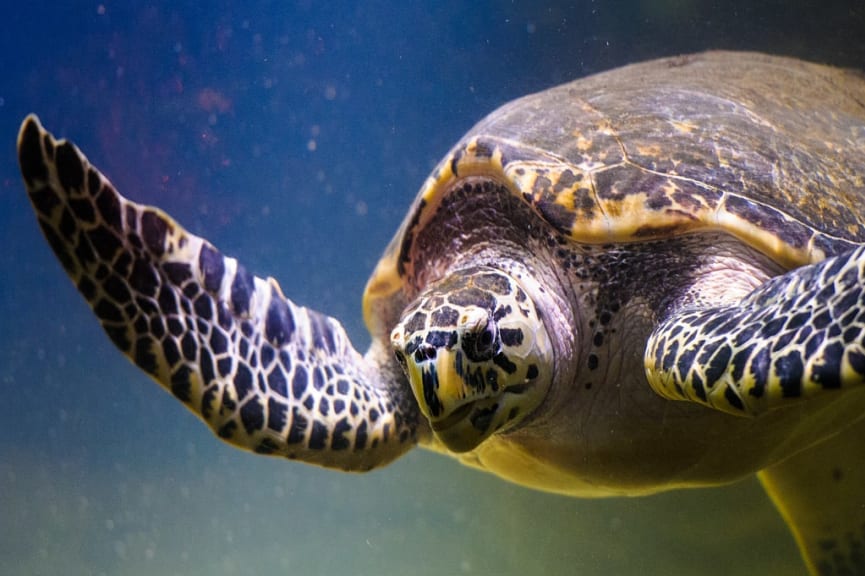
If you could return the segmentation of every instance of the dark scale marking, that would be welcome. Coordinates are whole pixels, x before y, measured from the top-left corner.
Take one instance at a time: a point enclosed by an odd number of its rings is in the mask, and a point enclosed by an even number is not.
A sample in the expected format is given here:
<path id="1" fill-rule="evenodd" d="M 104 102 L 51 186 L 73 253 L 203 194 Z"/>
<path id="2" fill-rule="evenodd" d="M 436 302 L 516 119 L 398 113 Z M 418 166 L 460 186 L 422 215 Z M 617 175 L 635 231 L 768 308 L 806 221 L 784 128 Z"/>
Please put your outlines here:
<path id="1" fill-rule="evenodd" d="M 732 350 L 729 345 L 725 344 L 717 350 L 706 367 L 705 374 L 707 380 L 706 385 L 710 388 L 718 381 L 726 370 L 732 354 Z"/>
<path id="2" fill-rule="evenodd" d="M 493 363 L 500 367 L 508 374 L 512 374 L 516 372 L 517 367 L 504 353 L 498 353 L 493 358 Z"/>
<path id="3" fill-rule="evenodd" d="M 218 386 L 212 386 L 206 389 L 202 397 L 201 406 L 201 415 L 205 420 L 209 420 L 212 415 L 214 401 L 218 392 Z"/>
<path id="4" fill-rule="evenodd" d="M 326 383 L 323 372 L 320 367 L 315 367 L 312 372 L 313 380 L 313 386 L 315 390 L 322 390 Z"/>
<path id="5" fill-rule="evenodd" d="M 269 388 L 275 393 L 283 397 L 288 397 L 287 382 L 285 375 L 279 367 L 275 367 L 270 373 L 267 380 Z"/>
<path id="6" fill-rule="evenodd" d="M 773 352 L 778 352 L 788 347 L 795 338 L 797 334 L 794 332 L 784 332 L 776 341 L 772 348 Z"/>
<path id="7" fill-rule="evenodd" d="M 90 269 L 96 260 L 94 251 L 89 241 L 83 236 L 75 249 L 75 256 L 83 269 Z"/>
<path id="8" fill-rule="evenodd" d="M 598 368 L 599 364 L 599 357 L 595 354 L 589 354 L 587 361 L 587 366 L 590 370 L 594 370 Z"/>
<path id="9" fill-rule="evenodd" d="M 335 424 L 331 441 L 331 450 L 344 450 L 350 448 L 350 443 L 345 434 L 351 431 L 351 426 L 347 418 L 342 418 Z"/>
<path id="10" fill-rule="evenodd" d="M 276 356 L 276 350 L 270 345 L 266 343 L 261 345 L 259 351 L 262 368 L 267 369 L 274 363 Z"/>
<path id="11" fill-rule="evenodd" d="M 149 334 L 149 324 L 145 315 L 139 315 L 134 322 L 133 327 L 137 334 L 143 336 Z"/>
<path id="12" fill-rule="evenodd" d="M 141 234 L 145 245 L 151 253 L 161 257 L 164 253 L 166 236 L 169 231 L 168 222 L 156 213 L 150 210 L 145 210 L 141 217 Z"/>
<path id="13" fill-rule="evenodd" d="M 166 334 L 166 330 L 165 323 L 162 317 L 158 316 L 153 316 L 150 321 L 149 331 L 155 339 L 161 340 Z"/>
<path id="14" fill-rule="evenodd" d="M 824 310 L 816 315 L 811 321 L 811 325 L 813 326 L 815 330 L 821 331 L 827 327 L 832 323 L 833 319 L 832 313 L 828 310 Z"/>
<path id="15" fill-rule="evenodd" d="M 220 327 L 224 330 L 230 330 L 232 327 L 234 322 L 231 315 L 230 311 L 224 303 L 219 302 L 217 307 L 218 323 Z"/>
<path id="16" fill-rule="evenodd" d="M 297 407 L 293 407 L 292 412 L 291 423 L 287 440 L 287 444 L 298 444 L 304 440 L 307 424 L 308 426 L 308 421 L 301 410 Z"/>
<path id="17" fill-rule="evenodd" d="M 192 278 L 192 272 L 187 264 L 178 262 L 167 262 L 162 264 L 162 268 L 165 274 L 172 284 L 176 286 L 181 286 Z M 186 293 L 188 287 L 184 287 L 184 293 L 189 297 L 195 296 Z M 194 284 L 190 284 L 189 286 L 197 286 Z"/>
<path id="18" fill-rule="evenodd" d="M 842 337 L 844 343 L 849 345 L 859 341 L 861 334 L 861 329 L 857 326 L 853 325 L 844 330 Z"/>
<path id="19" fill-rule="evenodd" d="M 279 449 L 279 444 L 270 438 L 266 437 L 260 440 L 259 445 L 254 448 L 254 451 L 259 454 L 269 455 L 276 453 Z"/>
<path id="20" fill-rule="evenodd" d="M 333 405 L 334 411 L 336 415 L 341 415 L 345 411 L 346 405 L 344 400 L 340 399 L 335 399 Z"/>
<path id="21" fill-rule="evenodd" d="M 801 396 L 802 386 L 802 379 L 804 368 L 802 360 L 798 351 L 793 351 L 786 355 L 777 359 L 775 363 L 775 370 L 780 382 L 783 397 L 788 398 L 797 397 Z"/>
<path id="22" fill-rule="evenodd" d="M 185 297 L 188 301 L 192 301 L 201 293 L 198 285 L 194 283 L 188 283 L 183 286 L 182 292 Z"/>
<path id="23" fill-rule="evenodd" d="M 675 365 L 676 360 L 678 356 L 679 346 L 679 342 L 676 340 L 674 340 L 667 351 L 663 358 L 662 362 L 661 367 L 664 372 L 668 373 L 672 370 Z"/>
<path id="24" fill-rule="evenodd" d="M 129 280 L 131 287 L 140 294 L 150 297 L 155 297 L 157 293 L 156 289 L 159 284 L 158 278 L 153 268 L 148 263 L 143 260 L 136 260 L 133 266 Z"/>
<path id="25" fill-rule="evenodd" d="M 224 387 L 221 402 L 222 407 L 220 411 L 221 414 L 233 413 L 237 406 L 237 402 L 233 399 L 230 393 L 230 387 Z"/>
<path id="26" fill-rule="evenodd" d="M 78 228 L 75 219 L 69 209 L 64 207 L 61 212 L 61 216 L 58 229 L 62 237 L 72 240 Z"/>
<path id="27" fill-rule="evenodd" d="M 28 118 L 25 126 L 21 134 L 21 142 L 18 155 L 22 173 L 30 186 L 37 180 L 44 181 L 48 179 L 48 171 L 47 167 L 43 161 L 42 149 L 39 128 L 37 122 L 33 118 Z M 50 144 L 50 139 L 46 137 L 46 144 Z M 48 152 L 50 156 L 50 148 Z"/>
<path id="28" fill-rule="evenodd" d="M 679 375 L 679 380 L 686 380 L 696 357 L 698 348 L 696 347 L 683 350 L 676 360 L 676 365 Z"/>
<path id="29" fill-rule="evenodd" d="M 731 375 L 732 379 L 737 382 L 741 380 L 744 374 L 747 363 L 757 344 L 752 344 L 752 345 L 736 352 L 731 361 L 732 370 Z"/>
<path id="30" fill-rule="evenodd" d="M 201 374 L 202 382 L 205 387 L 209 386 L 215 379 L 215 374 L 213 362 L 213 359 L 210 352 L 206 347 L 202 347 L 199 363 Z"/>
<path id="31" fill-rule="evenodd" d="M 175 367 L 180 361 L 180 351 L 174 338 L 169 337 L 164 339 L 162 343 L 162 347 L 163 355 L 169 367 Z"/>
<path id="32" fill-rule="evenodd" d="M 457 323 L 459 316 L 459 312 L 453 308 L 448 306 L 444 306 L 435 310 L 431 314 L 431 327 L 454 327 Z"/>
<path id="33" fill-rule="evenodd" d="M 865 375 L 865 354 L 854 350 L 849 350 L 847 354 L 847 358 L 849 363 L 852 368 L 856 373 L 861 375 Z"/>
<path id="34" fill-rule="evenodd" d="M 432 330 L 427 335 L 425 341 L 428 344 L 436 348 L 445 348 L 450 349 L 457 343 L 458 337 L 456 331 L 450 331 Z"/>
<path id="35" fill-rule="evenodd" d="M 308 311 L 309 324 L 311 328 L 314 347 L 327 352 L 332 353 L 336 352 L 336 345 L 333 336 L 333 332 L 327 322 L 327 317 L 314 311 Z"/>
<path id="36" fill-rule="evenodd" d="M 212 298 L 206 294 L 201 294 L 194 300 L 193 308 L 197 317 L 202 320 L 206 321 L 210 321 L 213 316 Z"/>
<path id="37" fill-rule="evenodd" d="M 253 390 L 253 374 L 245 364 L 238 364 L 236 373 L 233 380 L 234 385 L 237 397 L 239 401 L 243 401 Z"/>
<path id="38" fill-rule="evenodd" d="M 69 198 L 69 206 L 77 221 L 91 224 L 96 221 L 96 217 L 95 210 L 92 203 L 89 199 L 81 199 Z"/>
<path id="39" fill-rule="evenodd" d="M 174 396 L 185 403 L 189 403 L 191 400 L 191 384 L 190 379 L 191 375 L 191 371 L 186 365 L 181 365 L 171 374 L 171 391 Z"/>
<path id="40" fill-rule="evenodd" d="M 132 301 L 132 296 L 125 282 L 115 274 L 111 274 L 103 283 L 103 288 L 113 300 L 122 305 Z"/>
<path id="41" fill-rule="evenodd" d="M 217 361 L 217 369 L 221 377 L 228 377 L 231 373 L 233 369 L 233 360 L 231 356 L 226 357 L 222 358 Z"/>
<path id="42" fill-rule="evenodd" d="M 238 264 L 235 276 L 231 286 L 231 305 L 235 312 L 240 315 L 246 315 L 249 310 L 250 298 L 254 288 L 254 282 L 253 277 L 242 264 Z"/>
<path id="43" fill-rule="evenodd" d="M 593 336 L 593 344 L 595 347 L 599 347 L 603 345 L 604 339 L 604 333 L 599 331 L 600 332 L 596 332 Z"/>
<path id="44" fill-rule="evenodd" d="M 298 365 L 292 379 L 292 397 L 298 400 L 301 399 L 306 391 L 308 378 L 307 377 L 307 372 L 303 366 Z"/>
<path id="45" fill-rule="evenodd" d="M 127 353 L 130 350 L 131 344 L 127 336 L 126 326 L 112 326 L 103 324 L 103 328 L 111 340 L 117 347 Z"/>
<path id="46" fill-rule="evenodd" d="M 280 347 L 292 338 L 295 330 L 295 323 L 287 302 L 280 297 L 276 288 L 272 288 L 271 293 L 271 300 L 267 311 L 265 325 L 265 335 L 268 340 L 273 346 Z"/>
<path id="47" fill-rule="evenodd" d="M 77 288 L 82 294 L 88 302 L 92 302 L 96 295 L 96 285 L 86 276 L 82 276 L 77 285 Z"/>
<path id="48" fill-rule="evenodd" d="M 237 427 L 237 425 L 235 421 L 232 420 L 227 422 L 222 426 L 218 429 L 217 433 L 219 437 L 226 440 L 231 439 Z"/>
<path id="49" fill-rule="evenodd" d="M 268 414 L 267 426 L 271 431 L 280 432 L 284 430 L 287 423 L 287 416 L 288 406 L 274 398 L 269 398 L 268 403 L 267 416 Z"/>
<path id="50" fill-rule="evenodd" d="M 183 337 L 181 341 L 181 348 L 185 359 L 190 362 L 194 362 L 197 358 L 197 352 L 198 346 L 195 337 L 192 332 L 187 332 Z"/>
<path id="51" fill-rule="evenodd" d="M 504 328 L 500 330 L 500 337 L 503 344 L 507 346 L 518 346 L 523 343 L 524 336 L 522 330 L 517 328 Z"/>
<path id="52" fill-rule="evenodd" d="M 337 382 L 337 391 L 340 395 L 344 396 L 348 395 L 349 391 L 349 383 L 345 378 L 340 378 Z"/>
<path id="53" fill-rule="evenodd" d="M 769 348 L 765 347 L 755 354 L 750 367 L 750 373 L 754 380 L 754 384 L 748 392 L 752 396 L 758 398 L 762 397 L 770 376 L 771 364 L 771 354 Z"/>
<path id="54" fill-rule="evenodd" d="M 324 417 L 328 417 L 330 410 L 330 403 L 325 395 L 319 398 L 318 409 L 320 415 Z"/>
<path id="55" fill-rule="evenodd" d="M 71 143 L 65 142 L 57 146 L 55 159 L 57 171 L 61 186 L 65 189 L 70 190 L 83 190 L 85 172 L 79 156 L 74 147 Z"/>
<path id="56" fill-rule="evenodd" d="M 814 364 L 813 371 L 813 379 L 825 389 L 836 389 L 841 388 L 841 367 L 845 348 L 843 344 L 839 342 L 833 342 L 824 348 L 823 353 L 823 364 Z"/>
<path id="57" fill-rule="evenodd" d="M 202 245 L 199 255 L 199 269 L 203 278 L 204 289 L 211 293 L 217 293 L 221 285 L 225 271 L 224 257 L 216 250 L 206 242 Z"/>
<path id="58" fill-rule="evenodd" d="M 321 450 L 325 448 L 328 435 L 328 430 L 325 424 L 317 420 L 313 420 L 312 425 L 312 429 L 309 440 L 308 447 L 313 450 Z"/>
<path id="59" fill-rule="evenodd" d="M 357 427 L 355 431 L 355 442 L 354 451 L 360 451 L 365 449 L 368 437 L 367 432 L 367 424 L 364 419 Z"/>
<path id="60" fill-rule="evenodd" d="M 157 366 L 156 357 L 153 353 L 151 348 L 152 344 L 152 340 L 147 337 L 141 337 L 135 342 L 134 359 L 135 363 L 143 370 L 152 375 L 156 374 Z"/>
<path id="61" fill-rule="evenodd" d="M 735 408 L 739 410 L 744 410 L 744 405 L 741 399 L 736 393 L 732 386 L 728 384 L 725 387 L 724 396 L 728 403 Z"/>
<path id="62" fill-rule="evenodd" d="M 108 262 L 112 261 L 115 255 L 122 250 L 122 243 L 120 239 L 114 232 L 103 226 L 98 226 L 85 233 L 87 239 L 93 247 L 103 262 Z M 135 263 L 144 265 L 148 264 L 136 259 Z"/>
<path id="63" fill-rule="evenodd" d="M 100 320 L 115 323 L 120 323 L 124 321 L 124 317 L 120 309 L 110 301 L 103 298 L 98 301 L 93 307 L 94 312 Z"/>
<path id="64" fill-rule="evenodd" d="M 56 207 L 61 204 L 59 197 L 51 188 L 44 187 L 30 192 L 29 196 L 35 208 L 37 213 L 45 215 L 46 217 L 51 215 Z"/>
<path id="65" fill-rule="evenodd" d="M 252 434 L 264 427 L 264 408 L 257 397 L 253 397 L 250 401 L 243 405 L 240 410 L 240 417 L 247 434 Z"/>
<path id="66" fill-rule="evenodd" d="M 211 332 L 209 343 L 210 343 L 210 347 L 214 354 L 219 355 L 225 353 L 228 349 L 228 341 L 223 332 L 219 329 L 215 329 Z"/>
<path id="67" fill-rule="evenodd" d="M 422 380 L 422 388 L 425 402 L 429 408 L 432 416 L 436 417 L 440 415 L 442 410 L 442 406 L 437 395 L 438 381 L 435 365 L 430 365 L 426 368 L 421 370 Z"/>

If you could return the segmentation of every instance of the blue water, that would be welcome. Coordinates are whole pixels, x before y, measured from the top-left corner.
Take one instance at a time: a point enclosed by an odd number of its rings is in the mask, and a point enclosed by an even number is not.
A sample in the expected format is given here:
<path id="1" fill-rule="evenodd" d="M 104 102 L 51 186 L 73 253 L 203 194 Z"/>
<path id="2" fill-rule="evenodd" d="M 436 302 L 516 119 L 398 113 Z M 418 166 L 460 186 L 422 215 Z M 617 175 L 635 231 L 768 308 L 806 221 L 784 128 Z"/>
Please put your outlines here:
<path id="1" fill-rule="evenodd" d="M 129 198 L 158 205 L 261 275 L 274 275 L 292 299 L 341 318 L 360 349 L 367 341 L 358 306 L 365 280 L 427 173 L 453 142 L 481 116 L 512 97 L 627 62 L 710 47 L 759 49 L 865 68 L 865 13 L 859 1 L 801 8 L 790 2 L 735 3 L 670 0 L 659 2 L 409 2 L 146 2 L 66 2 L 63 8 L 6 8 L 0 43 L 0 453 L 0 574 L 420 574 L 803 574 L 792 538 L 754 480 L 722 489 L 672 493 L 652 498 L 584 501 L 536 493 L 467 469 L 437 455 L 415 451 L 385 470 L 360 477 L 244 454 L 218 442 L 200 423 L 115 351 L 43 242 L 23 192 L 15 161 L 14 138 L 23 115 L 34 110 L 55 134 L 71 137 Z"/>

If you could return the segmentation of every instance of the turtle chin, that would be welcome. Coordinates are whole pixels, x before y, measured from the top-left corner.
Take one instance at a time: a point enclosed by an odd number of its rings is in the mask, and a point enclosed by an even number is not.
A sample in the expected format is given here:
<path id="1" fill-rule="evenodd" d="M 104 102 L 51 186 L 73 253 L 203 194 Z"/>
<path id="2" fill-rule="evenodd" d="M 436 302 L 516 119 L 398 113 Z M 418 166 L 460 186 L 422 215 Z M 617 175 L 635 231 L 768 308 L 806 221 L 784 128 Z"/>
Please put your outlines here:
<path id="1" fill-rule="evenodd" d="M 465 403 L 454 410 L 444 417 L 430 421 L 432 429 L 437 439 L 451 452 L 460 453 L 471 451 L 484 441 L 494 432 L 502 427 L 507 422 L 507 411 L 502 408 L 495 399 L 484 400 Z"/>

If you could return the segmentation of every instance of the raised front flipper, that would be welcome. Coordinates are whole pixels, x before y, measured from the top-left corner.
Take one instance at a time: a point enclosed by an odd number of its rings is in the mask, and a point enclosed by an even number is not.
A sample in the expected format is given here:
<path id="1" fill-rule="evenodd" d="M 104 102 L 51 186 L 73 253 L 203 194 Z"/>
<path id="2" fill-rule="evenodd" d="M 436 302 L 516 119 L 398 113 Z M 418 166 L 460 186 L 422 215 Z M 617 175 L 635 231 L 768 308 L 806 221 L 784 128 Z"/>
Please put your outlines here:
<path id="1" fill-rule="evenodd" d="M 23 122 L 18 141 L 19 161 L 28 193 L 48 243 L 116 346 L 209 425 L 223 439 L 242 448 L 347 470 L 366 470 L 390 461 L 416 444 L 417 406 L 388 352 L 372 350 L 365 358 L 355 351 L 338 321 L 287 301 L 275 280 L 256 278 L 234 259 L 224 256 L 207 242 L 187 232 L 162 211 L 125 200 L 70 142 L 54 140 L 32 115 Z"/>
<path id="2" fill-rule="evenodd" d="M 865 382 L 865 250 L 864 246 L 819 263 L 799 268 L 768 281 L 742 300 L 728 305 L 676 312 L 661 322 L 650 337 L 645 356 L 647 376 L 653 389 L 664 398 L 697 402 L 736 415 L 756 415 L 819 395 L 860 386 Z"/>

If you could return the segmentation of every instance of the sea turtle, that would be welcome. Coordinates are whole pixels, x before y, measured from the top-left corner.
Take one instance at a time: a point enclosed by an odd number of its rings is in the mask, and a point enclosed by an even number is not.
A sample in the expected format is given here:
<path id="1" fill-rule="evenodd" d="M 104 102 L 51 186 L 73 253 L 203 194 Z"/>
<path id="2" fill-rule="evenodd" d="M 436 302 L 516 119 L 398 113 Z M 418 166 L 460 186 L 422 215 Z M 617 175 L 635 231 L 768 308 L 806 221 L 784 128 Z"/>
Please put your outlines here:
<path id="1" fill-rule="evenodd" d="M 33 115 L 24 120 L 17 143 L 22 175 L 40 225 L 51 247 L 117 347 L 226 440 L 244 449 L 356 472 L 380 467 L 420 444 L 525 486 L 577 496 L 635 495 L 729 482 L 757 473 L 792 529 L 813 573 L 865 573 L 865 252 L 865 79 L 856 73 L 786 58 L 749 53 L 716 52 L 629 65 L 521 98 L 496 110 L 467 133 L 427 179 L 367 284 L 362 310 L 373 341 L 365 355 L 354 350 L 338 320 L 288 301 L 275 280 L 259 278 L 159 210 L 124 199 L 76 147 L 47 133 Z"/>

